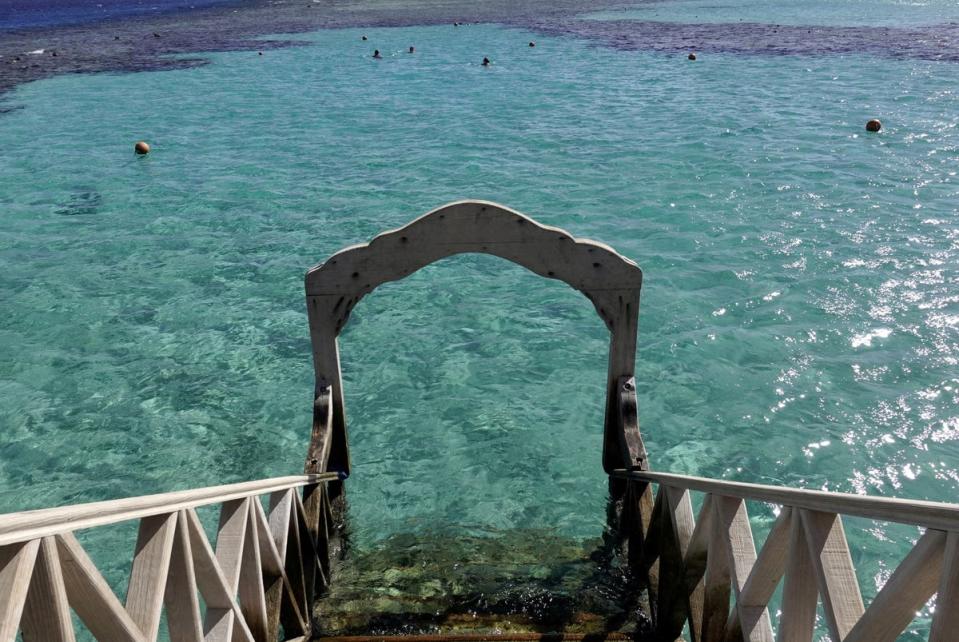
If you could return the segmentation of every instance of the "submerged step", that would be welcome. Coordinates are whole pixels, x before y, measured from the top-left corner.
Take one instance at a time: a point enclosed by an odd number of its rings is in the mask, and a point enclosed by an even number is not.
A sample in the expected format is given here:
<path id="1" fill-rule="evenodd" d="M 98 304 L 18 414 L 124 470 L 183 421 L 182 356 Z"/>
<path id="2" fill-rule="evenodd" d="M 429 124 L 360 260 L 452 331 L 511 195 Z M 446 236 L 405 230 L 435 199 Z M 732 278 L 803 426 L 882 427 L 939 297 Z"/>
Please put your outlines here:
<path id="1" fill-rule="evenodd" d="M 439 636 L 443 639 L 541 639 L 545 635 L 570 635 L 577 639 L 616 639 L 611 634 L 629 635 L 644 628 L 649 618 L 635 605 L 643 603 L 614 546 L 598 538 L 587 540 L 570 539 L 539 530 L 519 530 L 487 535 L 423 533 L 395 535 L 366 549 L 352 549 L 334 563 L 332 587 L 317 601 L 314 613 L 318 636 L 328 638 L 354 637 L 376 639 L 393 636 Z"/>

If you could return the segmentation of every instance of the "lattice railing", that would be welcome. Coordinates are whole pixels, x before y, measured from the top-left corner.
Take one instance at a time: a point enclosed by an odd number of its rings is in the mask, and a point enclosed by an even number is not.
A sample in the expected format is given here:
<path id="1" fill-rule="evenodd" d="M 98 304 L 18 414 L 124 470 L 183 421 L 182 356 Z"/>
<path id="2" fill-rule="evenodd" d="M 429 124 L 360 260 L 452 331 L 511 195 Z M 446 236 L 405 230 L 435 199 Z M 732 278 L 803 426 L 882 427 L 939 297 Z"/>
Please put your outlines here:
<path id="1" fill-rule="evenodd" d="M 628 480 L 620 528 L 628 539 L 630 566 L 647 581 L 658 640 L 680 640 L 687 623 L 690 642 L 726 642 L 740 640 L 751 642 L 810 642 L 815 632 L 817 605 L 820 601 L 832 642 L 894 642 L 933 595 L 937 594 L 929 641 L 943 642 L 959 641 L 959 505 L 880 498 L 748 484 L 644 471 L 618 471 L 614 476 Z M 927 529 L 865 609 L 846 539 L 841 515 L 916 525 Z M 781 506 L 778 517 L 757 554 L 744 500 L 765 502 Z M 776 637 L 767 607 L 781 581 L 783 588 Z M 705 493 L 698 518 L 694 519 L 690 490 Z M 653 501 L 652 483 L 659 484 Z"/>
<path id="2" fill-rule="evenodd" d="M 334 473 L 287 477 L 180 492 L 26 512 L 0 516 L 0 642 L 15 641 L 18 631 L 25 642 L 73 642 L 75 634 L 71 608 L 96 639 L 111 642 L 151 642 L 157 638 L 164 611 L 171 641 L 272 642 L 276 640 L 308 640 L 311 632 L 311 613 L 314 590 L 325 586 L 329 575 L 329 529 L 332 523 L 332 508 L 326 483 L 340 478 Z M 76 530 L 140 519 L 125 604 L 118 598 L 74 535 Z M 196 507 L 222 504 L 214 549 L 197 515 Z M 268 511 L 259 497 L 268 496 Z"/>

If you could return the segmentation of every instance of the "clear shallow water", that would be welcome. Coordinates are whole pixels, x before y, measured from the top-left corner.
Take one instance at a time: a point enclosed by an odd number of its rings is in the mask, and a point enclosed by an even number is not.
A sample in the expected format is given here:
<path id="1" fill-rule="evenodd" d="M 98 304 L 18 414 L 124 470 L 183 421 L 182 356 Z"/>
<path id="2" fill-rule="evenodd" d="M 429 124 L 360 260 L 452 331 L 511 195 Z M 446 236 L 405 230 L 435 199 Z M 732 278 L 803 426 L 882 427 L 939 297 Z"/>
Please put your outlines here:
<path id="1" fill-rule="evenodd" d="M 595 20 L 628 20 L 691 23 L 735 23 L 739 22 L 802 26 L 806 25 L 888 27 L 933 25 L 959 21 L 959 4 L 949 0 L 841 0 L 837 1 L 801 0 L 786 3 L 757 0 L 674 0 L 633 5 L 614 10 L 592 12 L 583 17 Z"/>
<path id="2" fill-rule="evenodd" d="M 0 428 L 0 505 L 5 511 L 257 478 L 299 471 L 308 437 L 312 381 L 301 276 L 309 265 L 452 199 L 492 198 L 577 235 L 607 241 L 645 270 L 638 370 L 642 425 L 654 467 L 686 473 L 884 495 L 951 500 L 959 478 L 956 267 L 959 68 L 950 63 L 849 56 L 745 56 L 706 53 L 693 65 L 677 55 L 614 49 L 493 26 L 324 31 L 304 37 L 300 48 L 214 55 L 208 67 L 156 73 L 62 77 L 18 87 L 0 121 Z M 607 334 L 585 298 L 488 256 L 449 260 L 374 293 L 356 309 L 341 343 L 355 473 L 348 483 L 354 544 L 363 551 L 394 534 L 440 531 L 489 536 L 519 528 L 542 529 L 573 539 L 596 538 L 603 529 L 606 491 L 599 460 Z M 869 531 L 848 527 L 866 595 L 882 582 L 917 531 L 867 524 Z M 131 143 L 144 137 L 155 151 L 135 159 Z M 871 116 L 886 123 L 877 137 L 862 130 Z M 753 510 L 760 530 L 773 516 L 760 505 Z"/>

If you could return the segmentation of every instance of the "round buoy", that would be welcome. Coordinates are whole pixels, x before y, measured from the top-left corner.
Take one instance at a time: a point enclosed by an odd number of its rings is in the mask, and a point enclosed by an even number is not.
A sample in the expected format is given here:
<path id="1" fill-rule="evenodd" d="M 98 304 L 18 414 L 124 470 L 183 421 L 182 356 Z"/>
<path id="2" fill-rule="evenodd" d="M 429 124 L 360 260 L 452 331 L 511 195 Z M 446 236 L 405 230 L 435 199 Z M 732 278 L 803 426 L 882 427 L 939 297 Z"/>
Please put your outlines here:
<path id="1" fill-rule="evenodd" d="M 695 53 L 689 53 L 688 56 L 688 60 L 693 61 L 695 61 L 697 58 Z"/>
<path id="2" fill-rule="evenodd" d="M 878 132 L 881 130 L 882 126 L 881 122 L 877 119 L 870 119 L 866 124 L 866 130 L 870 132 Z"/>
<path id="3" fill-rule="evenodd" d="M 135 145 L 135 153 L 139 155 L 144 155 L 150 153 L 150 147 L 148 143 L 144 141 L 138 141 Z"/>
<path id="4" fill-rule="evenodd" d="M 535 42 L 531 41 L 530 41 L 528 46 L 531 47 L 536 47 Z"/>

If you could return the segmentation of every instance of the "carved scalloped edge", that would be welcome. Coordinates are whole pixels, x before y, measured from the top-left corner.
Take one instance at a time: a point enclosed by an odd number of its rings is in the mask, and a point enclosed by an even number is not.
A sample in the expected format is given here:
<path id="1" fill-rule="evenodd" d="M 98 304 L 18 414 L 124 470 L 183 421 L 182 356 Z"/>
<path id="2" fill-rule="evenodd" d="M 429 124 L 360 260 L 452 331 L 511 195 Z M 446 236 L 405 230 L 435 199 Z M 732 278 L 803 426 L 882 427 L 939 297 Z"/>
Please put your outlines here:
<path id="1" fill-rule="evenodd" d="M 567 239 L 586 252 L 599 251 L 628 270 L 632 268 L 635 272 L 634 283 L 628 283 L 628 287 L 641 287 L 642 279 L 642 271 L 635 262 L 619 253 L 607 244 L 589 239 L 578 238 L 561 228 L 542 224 L 522 213 L 492 201 L 466 199 L 445 204 L 426 213 L 401 227 L 385 231 L 377 235 L 367 242 L 346 247 L 333 254 L 325 261 L 309 269 L 304 277 L 308 296 L 313 295 L 310 291 L 316 287 L 324 271 L 341 261 L 353 256 L 359 257 L 382 244 L 386 244 L 403 237 L 411 230 L 427 223 L 435 218 L 441 219 L 447 210 L 465 205 L 475 205 L 498 210 L 532 226 L 543 235 L 544 241 L 557 236 L 563 239 Z M 620 284 L 608 289 L 621 289 L 624 285 Z M 595 290 L 599 288 L 589 288 Z"/>

